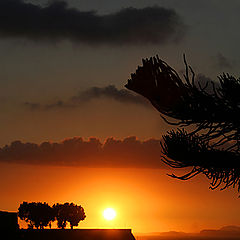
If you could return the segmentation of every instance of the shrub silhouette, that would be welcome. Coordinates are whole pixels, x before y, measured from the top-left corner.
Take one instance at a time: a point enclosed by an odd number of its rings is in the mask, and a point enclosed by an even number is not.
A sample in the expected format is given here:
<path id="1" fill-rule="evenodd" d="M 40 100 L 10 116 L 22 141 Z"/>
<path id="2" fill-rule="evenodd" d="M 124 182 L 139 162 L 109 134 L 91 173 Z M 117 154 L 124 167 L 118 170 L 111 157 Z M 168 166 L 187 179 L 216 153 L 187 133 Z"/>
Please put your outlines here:
<path id="1" fill-rule="evenodd" d="M 210 189 L 221 188 L 236 187 L 239 193 L 240 187 L 240 123 L 239 119 L 240 113 L 240 80 L 228 74 L 223 74 L 218 77 L 218 83 L 210 82 L 206 82 L 204 85 L 196 80 L 194 72 L 190 66 L 188 65 L 184 56 L 185 69 L 184 79 L 181 79 L 177 72 L 157 56 L 142 60 L 143 65 L 138 67 L 135 73 L 131 74 L 131 77 L 125 87 L 147 98 L 157 110 L 161 113 L 161 117 L 169 124 L 178 126 L 177 130 L 168 131 L 163 137 L 161 144 L 163 153 L 162 160 L 168 165 L 174 168 L 180 168 L 191 167 L 191 170 L 182 176 L 178 176 L 171 174 L 170 176 L 183 180 L 187 180 L 199 174 L 204 174 L 210 181 Z M 184 128 L 191 126 L 194 130 L 188 133 Z"/>

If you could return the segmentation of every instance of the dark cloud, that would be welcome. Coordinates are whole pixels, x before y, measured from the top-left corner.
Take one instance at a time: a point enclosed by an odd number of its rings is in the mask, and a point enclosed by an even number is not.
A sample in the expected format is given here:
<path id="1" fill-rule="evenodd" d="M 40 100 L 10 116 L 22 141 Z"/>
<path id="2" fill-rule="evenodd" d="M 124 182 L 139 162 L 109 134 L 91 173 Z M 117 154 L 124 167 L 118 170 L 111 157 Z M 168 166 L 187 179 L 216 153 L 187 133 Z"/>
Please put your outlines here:
<path id="1" fill-rule="evenodd" d="M 36 110 L 38 110 L 42 108 L 41 104 L 37 103 L 25 102 L 24 105 L 28 108 L 33 111 Z"/>
<path id="2" fill-rule="evenodd" d="M 138 95 L 133 94 L 128 90 L 122 89 L 118 89 L 113 85 L 109 85 L 105 87 L 92 87 L 86 90 L 81 92 L 77 95 L 73 97 L 72 97 L 71 101 L 74 103 L 84 102 L 92 100 L 92 99 L 101 98 L 103 97 L 115 100 L 119 102 L 126 103 L 130 103 L 146 105 L 148 102 L 142 97 Z"/>
<path id="3" fill-rule="evenodd" d="M 150 235 L 149 236 L 145 235 L 140 237 L 140 239 L 150 239 L 154 240 L 159 239 L 171 239 L 173 240 L 180 239 L 205 240 L 218 240 L 222 239 L 235 240 L 239 239 L 240 235 L 240 227 L 232 225 L 233 226 L 226 226 L 219 229 L 206 229 L 202 230 L 198 233 L 191 233 L 172 231 L 155 233 L 154 236 Z"/>
<path id="4" fill-rule="evenodd" d="M 95 168 L 102 167 L 125 168 L 165 168 L 160 159 L 161 152 L 160 141 L 156 139 L 150 139 L 142 142 L 135 137 L 130 137 L 120 140 L 112 138 L 109 138 L 102 144 L 98 138 L 91 138 L 87 141 L 80 137 L 67 139 L 61 142 L 44 142 L 40 144 L 28 143 L 23 143 L 20 141 L 15 141 L 8 145 L 7 145 L 0 149 L 0 162 L 27 164 L 48 165 L 69 166 L 90 167 Z"/>
<path id="5" fill-rule="evenodd" d="M 215 87 L 219 87 L 219 85 L 218 81 L 215 81 L 211 78 L 202 73 L 199 73 L 194 76 L 195 81 L 195 85 L 200 89 L 203 89 L 209 93 L 213 93 L 214 91 L 213 86 L 213 82 Z M 185 69 L 182 69 L 178 71 L 182 76 L 182 78 L 184 78 L 183 75 L 187 74 L 185 73 Z"/>
<path id="6" fill-rule="evenodd" d="M 118 102 L 125 103 L 136 104 L 148 107 L 151 106 L 149 102 L 143 97 L 139 95 L 136 95 L 132 93 L 128 90 L 122 89 L 118 89 L 113 85 L 109 85 L 105 87 L 92 87 L 86 90 L 81 92 L 67 101 L 64 101 L 60 100 L 54 103 L 50 104 L 45 104 L 26 102 L 23 104 L 31 110 L 49 110 L 63 108 L 71 108 L 80 106 L 83 104 L 95 99 L 105 98 L 114 100 Z"/>
<path id="7" fill-rule="evenodd" d="M 196 75 L 196 82 L 199 87 L 203 89 L 203 88 L 207 88 L 205 89 L 209 92 L 212 92 L 213 91 L 212 84 L 213 80 L 205 75 L 201 73 L 200 73 Z"/>
<path id="8" fill-rule="evenodd" d="M 205 75 L 200 73 L 201 74 L 197 74 L 196 78 L 196 82 L 198 82 L 199 87 L 204 88 L 208 93 L 213 94 L 215 92 L 214 88 L 217 89 L 221 88 L 220 87 L 220 83 L 218 79 L 214 80 L 211 78 Z"/>
<path id="9" fill-rule="evenodd" d="M 217 230 L 213 229 L 209 229 L 203 230 L 200 232 L 200 236 L 205 237 L 211 237 L 211 239 L 221 239 L 219 238 L 226 239 L 239 239 L 240 235 L 240 228 L 239 226 L 229 225 L 231 226 L 226 226 L 221 228 Z"/>
<path id="10" fill-rule="evenodd" d="M 223 55 L 220 53 L 218 53 L 216 57 L 216 67 L 220 69 L 231 69 L 233 67 L 233 63 Z"/>
<path id="11" fill-rule="evenodd" d="M 200 73 L 196 75 L 196 81 L 200 83 L 201 85 L 205 85 L 208 81 L 209 83 L 213 80 L 209 77 L 208 77 L 205 75 L 201 73 Z"/>
<path id="12" fill-rule="evenodd" d="M 26 107 L 32 111 L 41 110 L 50 110 L 66 108 L 71 108 L 79 106 L 76 104 L 66 103 L 63 101 L 59 100 L 59 101 L 49 104 L 42 104 L 38 103 L 26 102 L 24 104 Z"/>
<path id="13" fill-rule="evenodd" d="M 47 40 L 56 41 L 66 39 L 73 41 L 91 44 L 135 44 L 158 43 L 164 43 L 168 41 L 177 41 L 181 39 L 185 31 L 185 26 L 180 16 L 174 10 L 156 6 L 152 7 L 147 7 L 142 9 L 130 8 L 125 8 L 117 12 L 105 15 L 100 15 L 93 11 L 84 12 L 74 8 L 69 8 L 66 1 L 54 1 L 45 7 L 25 2 L 21 0 L 0 0 L 0 36 L 3 37 L 23 38 L 33 40 Z"/>

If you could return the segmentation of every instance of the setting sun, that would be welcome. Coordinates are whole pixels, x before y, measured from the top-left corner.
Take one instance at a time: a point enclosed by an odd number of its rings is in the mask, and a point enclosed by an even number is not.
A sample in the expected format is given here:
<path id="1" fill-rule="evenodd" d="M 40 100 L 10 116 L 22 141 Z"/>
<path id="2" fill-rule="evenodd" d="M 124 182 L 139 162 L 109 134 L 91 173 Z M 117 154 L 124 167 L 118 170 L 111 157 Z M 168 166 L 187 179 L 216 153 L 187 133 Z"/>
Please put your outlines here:
<path id="1" fill-rule="evenodd" d="M 111 208 L 108 208 L 104 210 L 103 213 L 103 217 L 107 220 L 109 221 L 114 219 L 116 216 L 116 211 L 115 210 Z"/>

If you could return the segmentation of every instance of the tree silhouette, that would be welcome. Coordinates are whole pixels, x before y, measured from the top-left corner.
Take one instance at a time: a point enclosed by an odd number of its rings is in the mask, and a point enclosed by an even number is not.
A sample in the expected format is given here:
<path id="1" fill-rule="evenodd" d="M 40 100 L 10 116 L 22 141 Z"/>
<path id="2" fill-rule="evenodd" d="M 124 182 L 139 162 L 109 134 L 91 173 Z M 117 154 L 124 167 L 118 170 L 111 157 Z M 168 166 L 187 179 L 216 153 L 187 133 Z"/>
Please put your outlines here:
<path id="1" fill-rule="evenodd" d="M 78 226 L 78 223 L 86 218 L 86 216 L 84 210 L 81 206 L 76 205 L 72 203 L 69 206 L 69 217 L 68 221 L 70 222 L 71 229 L 73 229 L 73 226 Z"/>
<path id="2" fill-rule="evenodd" d="M 57 220 L 58 227 L 64 229 L 69 221 L 71 228 L 72 230 L 74 226 L 78 226 L 79 222 L 85 219 L 86 217 L 83 207 L 79 205 L 73 203 L 55 204 L 51 207 L 45 202 L 43 203 L 39 202 L 35 202 L 27 203 L 29 202 L 24 202 L 19 205 L 18 211 L 18 215 L 21 220 L 25 220 L 28 224 L 28 228 L 38 228 L 42 229 L 47 226 L 51 227 L 51 221 Z"/>
<path id="3" fill-rule="evenodd" d="M 50 222 L 54 220 L 54 214 L 52 209 L 47 203 L 33 202 L 29 203 L 25 202 L 23 202 L 18 209 L 18 215 L 21 220 L 24 220 L 29 223 L 28 224 L 29 228 L 33 228 L 34 227 L 43 229 L 44 227 L 48 226 Z"/>
<path id="4" fill-rule="evenodd" d="M 187 180 L 199 174 L 204 174 L 210 181 L 210 188 L 214 189 L 219 187 L 223 189 L 230 187 L 236 187 L 239 192 L 240 188 L 240 123 L 239 119 L 240 113 L 240 80 L 228 74 L 223 74 L 218 77 L 218 83 L 211 82 L 207 82 L 203 85 L 201 82 L 197 81 L 193 70 L 187 63 L 184 55 L 184 61 L 186 69 L 182 80 L 177 72 L 157 56 L 149 59 L 143 59 L 143 65 L 138 67 L 135 73 L 131 74 L 131 77 L 125 87 L 147 98 L 157 110 L 161 113 L 161 117 L 169 124 L 178 126 L 177 130 L 168 131 L 163 137 L 161 144 L 163 153 L 162 160 L 168 165 L 174 168 L 191 168 L 191 170 L 182 176 L 178 176 L 171 174 L 170 176 L 183 180 Z M 189 127 L 192 129 L 189 133 L 183 128 Z"/>
<path id="5" fill-rule="evenodd" d="M 80 221 L 85 219 L 86 217 L 83 207 L 76 205 L 73 203 L 68 203 L 60 204 L 58 203 L 53 206 L 53 207 L 57 221 L 57 223 L 58 227 L 63 229 L 67 226 L 66 225 L 68 221 L 70 224 L 71 229 L 73 229 L 73 226 L 78 226 L 78 224 Z"/>
<path id="6" fill-rule="evenodd" d="M 54 214 L 57 221 L 57 225 L 59 229 L 60 228 L 64 229 L 66 227 L 67 221 L 67 209 L 68 208 L 64 207 L 64 204 L 60 204 L 58 203 L 53 205 Z"/>

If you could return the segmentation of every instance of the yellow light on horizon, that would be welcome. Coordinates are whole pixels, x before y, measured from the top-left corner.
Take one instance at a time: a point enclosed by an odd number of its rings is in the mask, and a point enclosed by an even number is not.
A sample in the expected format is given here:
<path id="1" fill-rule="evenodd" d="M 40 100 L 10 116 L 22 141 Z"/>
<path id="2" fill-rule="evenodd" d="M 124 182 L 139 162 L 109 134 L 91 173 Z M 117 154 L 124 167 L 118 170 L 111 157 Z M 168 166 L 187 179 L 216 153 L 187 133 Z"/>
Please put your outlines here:
<path id="1" fill-rule="evenodd" d="M 114 219 L 116 216 L 116 211 L 112 208 L 106 208 L 103 212 L 103 216 L 106 220 L 110 221 Z"/>

